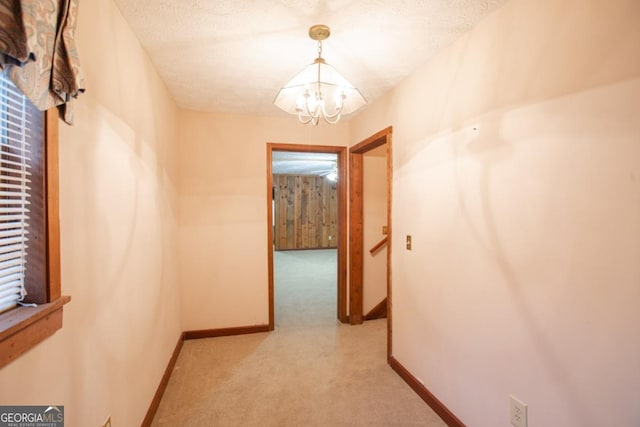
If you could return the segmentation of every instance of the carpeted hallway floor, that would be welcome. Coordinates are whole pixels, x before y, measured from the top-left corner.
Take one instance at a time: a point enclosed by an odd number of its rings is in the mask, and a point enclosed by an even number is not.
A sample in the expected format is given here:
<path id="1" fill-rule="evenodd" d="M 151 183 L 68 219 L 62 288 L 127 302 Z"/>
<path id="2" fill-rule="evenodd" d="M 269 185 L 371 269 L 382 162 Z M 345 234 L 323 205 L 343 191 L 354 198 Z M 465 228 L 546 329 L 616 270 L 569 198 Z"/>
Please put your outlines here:
<path id="1" fill-rule="evenodd" d="M 404 383 L 386 363 L 386 319 L 370 321 L 360 326 L 341 325 L 336 319 L 336 250 L 275 252 L 275 332 L 185 341 L 183 348 L 153 423 L 159 426 L 445 426 L 438 416 Z"/>

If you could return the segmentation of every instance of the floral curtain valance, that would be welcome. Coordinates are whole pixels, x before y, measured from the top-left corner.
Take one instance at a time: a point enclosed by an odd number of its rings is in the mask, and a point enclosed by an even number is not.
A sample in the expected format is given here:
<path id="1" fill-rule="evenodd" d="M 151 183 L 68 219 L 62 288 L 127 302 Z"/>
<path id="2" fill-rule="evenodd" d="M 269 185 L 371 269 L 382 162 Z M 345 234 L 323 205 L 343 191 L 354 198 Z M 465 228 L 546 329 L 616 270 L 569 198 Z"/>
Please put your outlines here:
<path id="1" fill-rule="evenodd" d="M 9 77 L 41 111 L 59 105 L 62 118 L 70 125 L 73 121 L 72 101 L 85 90 L 74 38 L 78 5 L 78 0 L 0 0 L 0 69 L 6 70 Z"/>

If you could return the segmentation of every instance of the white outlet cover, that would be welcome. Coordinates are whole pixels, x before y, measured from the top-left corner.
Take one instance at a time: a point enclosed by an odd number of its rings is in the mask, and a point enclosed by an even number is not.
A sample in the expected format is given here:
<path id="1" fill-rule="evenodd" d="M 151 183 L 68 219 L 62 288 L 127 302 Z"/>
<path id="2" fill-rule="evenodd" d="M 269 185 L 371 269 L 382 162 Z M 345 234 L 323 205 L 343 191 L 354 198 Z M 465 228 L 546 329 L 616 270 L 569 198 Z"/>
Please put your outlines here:
<path id="1" fill-rule="evenodd" d="M 527 405 L 515 397 L 510 394 L 510 418 L 511 424 L 515 427 L 527 427 Z"/>

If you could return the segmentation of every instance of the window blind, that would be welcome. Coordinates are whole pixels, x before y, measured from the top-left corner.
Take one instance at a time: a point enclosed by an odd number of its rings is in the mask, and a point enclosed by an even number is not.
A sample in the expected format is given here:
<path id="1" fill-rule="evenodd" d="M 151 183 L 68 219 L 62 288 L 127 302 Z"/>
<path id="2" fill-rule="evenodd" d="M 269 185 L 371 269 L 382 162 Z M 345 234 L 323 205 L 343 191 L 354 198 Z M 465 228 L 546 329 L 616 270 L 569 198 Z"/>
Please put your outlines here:
<path id="1" fill-rule="evenodd" d="M 31 113 L 27 106 L 27 100 L 2 72 L 0 76 L 0 312 L 13 308 L 27 295 L 24 284 L 27 256 L 30 186 L 30 146 L 29 141 L 32 119 Z"/>

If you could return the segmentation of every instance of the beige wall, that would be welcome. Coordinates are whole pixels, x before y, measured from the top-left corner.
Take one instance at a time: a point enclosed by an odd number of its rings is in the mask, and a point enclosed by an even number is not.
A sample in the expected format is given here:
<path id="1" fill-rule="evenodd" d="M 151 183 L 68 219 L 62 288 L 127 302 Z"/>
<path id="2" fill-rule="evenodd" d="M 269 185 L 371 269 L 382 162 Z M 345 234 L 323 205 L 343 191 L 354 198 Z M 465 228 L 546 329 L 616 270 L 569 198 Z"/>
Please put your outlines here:
<path id="1" fill-rule="evenodd" d="M 183 111 L 180 117 L 179 141 L 180 183 L 180 224 L 179 251 L 183 325 L 186 330 L 190 330 L 268 324 L 266 142 L 289 143 L 293 144 L 348 145 L 348 128 L 345 122 L 336 126 L 320 125 L 316 127 L 304 126 L 289 117 L 268 117 L 212 114 Z"/>
<path id="2" fill-rule="evenodd" d="M 76 105 L 76 124 L 72 127 L 60 123 L 60 167 L 62 278 L 62 293 L 73 297 L 65 308 L 63 329 L 0 371 L 0 403 L 5 404 L 60 404 L 65 406 L 67 426 L 100 426 L 110 414 L 115 427 L 140 425 L 181 331 L 177 282 L 176 160 L 176 108 L 144 52 L 111 0 L 83 0 L 80 5 L 77 38 L 88 89 Z"/>
<path id="3" fill-rule="evenodd" d="M 467 425 L 491 427 L 509 425 L 509 393 L 529 404 L 529 426 L 570 426 L 637 425 L 640 421 L 637 390 L 640 383 L 640 305 L 640 54 L 640 3 L 634 0 L 599 1 L 511 0 L 351 122 L 351 141 L 355 142 L 387 126 L 394 125 L 393 241 L 393 354 Z M 413 234 L 413 252 L 403 249 L 404 235 Z"/>
<path id="4" fill-rule="evenodd" d="M 367 313 L 387 296 L 387 247 L 385 246 L 372 256 L 368 251 L 383 238 L 382 227 L 387 224 L 387 169 L 386 144 L 363 154 L 363 237 L 364 247 L 363 270 L 363 316 Z"/>

